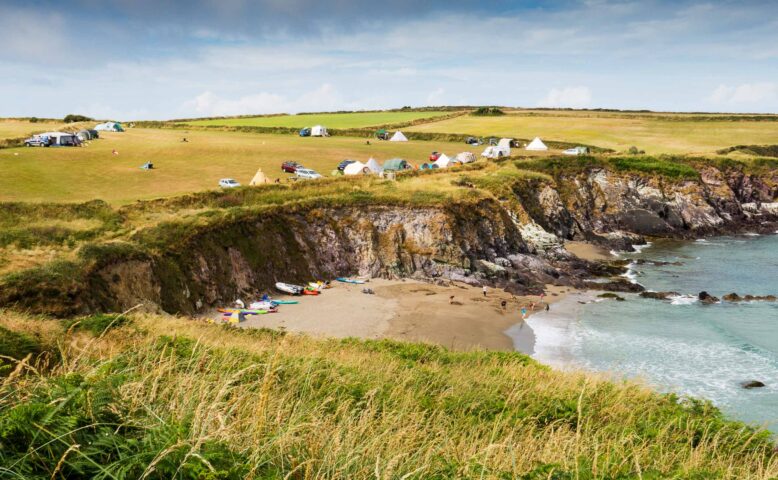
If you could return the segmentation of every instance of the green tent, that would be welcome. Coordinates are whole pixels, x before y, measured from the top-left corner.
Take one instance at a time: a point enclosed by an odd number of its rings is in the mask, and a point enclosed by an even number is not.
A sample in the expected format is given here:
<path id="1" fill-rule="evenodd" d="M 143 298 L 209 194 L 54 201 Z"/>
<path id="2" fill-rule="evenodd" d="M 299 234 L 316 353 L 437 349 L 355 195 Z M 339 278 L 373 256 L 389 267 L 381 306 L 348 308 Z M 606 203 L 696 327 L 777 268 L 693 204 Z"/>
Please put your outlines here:
<path id="1" fill-rule="evenodd" d="M 406 160 L 399 158 L 394 158 L 388 160 L 384 162 L 383 167 L 384 170 L 394 171 L 398 171 L 408 169 L 409 166 Z"/>
<path id="2" fill-rule="evenodd" d="M 383 129 L 379 129 L 375 134 L 375 136 L 379 139 L 383 140 L 387 140 L 388 138 L 388 134 L 387 130 Z"/>

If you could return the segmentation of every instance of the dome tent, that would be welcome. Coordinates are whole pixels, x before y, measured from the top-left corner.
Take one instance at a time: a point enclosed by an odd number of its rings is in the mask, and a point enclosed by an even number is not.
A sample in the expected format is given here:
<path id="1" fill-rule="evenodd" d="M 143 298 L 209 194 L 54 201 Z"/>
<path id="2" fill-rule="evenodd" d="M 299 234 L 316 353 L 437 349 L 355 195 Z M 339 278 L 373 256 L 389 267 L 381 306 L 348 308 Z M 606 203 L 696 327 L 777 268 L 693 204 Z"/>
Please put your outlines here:
<path id="1" fill-rule="evenodd" d="M 458 154 L 457 154 L 455 158 L 459 163 L 465 164 L 470 163 L 476 161 L 476 155 L 471 152 L 462 152 Z"/>
<path id="2" fill-rule="evenodd" d="M 395 171 L 404 170 L 410 168 L 406 160 L 399 158 L 393 158 L 385 161 L 383 165 L 383 169 L 389 171 Z"/>

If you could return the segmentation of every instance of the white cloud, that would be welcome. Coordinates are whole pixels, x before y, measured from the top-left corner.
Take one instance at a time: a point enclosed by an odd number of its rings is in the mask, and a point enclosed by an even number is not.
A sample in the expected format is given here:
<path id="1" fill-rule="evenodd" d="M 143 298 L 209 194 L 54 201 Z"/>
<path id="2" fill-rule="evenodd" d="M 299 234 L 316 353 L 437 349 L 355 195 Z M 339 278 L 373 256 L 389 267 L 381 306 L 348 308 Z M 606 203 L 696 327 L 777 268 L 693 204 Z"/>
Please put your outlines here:
<path id="1" fill-rule="evenodd" d="M 285 113 L 296 113 L 302 111 L 325 111 L 338 109 L 343 102 L 331 84 L 323 84 L 319 88 L 304 93 L 296 98 L 289 98 L 283 95 L 267 92 L 261 92 L 233 99 L 220 97 L 209 90 L 184 103 L 183 110 L 188 113 L 193 113 L 199 116 L 225 116 L 251 114 Z"/>
<path id="2" fill-rule="evenodd" d="M 714 103 L 722 105 L 736 105 L 766 103 L 770 103 L 778 100 L 778 83 L 766 82 L 758 83 L 747 83 L 736 86 L 719 85 L 710 96 L 710 100 Z"/>
<path id="3" fill-rule="evenodd" d="M 581 108 L 590 106 L 592 99 L 592 95 L 590 89 L 584 86 L 576 86 L 572 87 L 567 87 L 559 89 L 555 88 L 550 90 L 546 96 L 538 102 L 538 106 L 542 107 L 561 108 Z"/>

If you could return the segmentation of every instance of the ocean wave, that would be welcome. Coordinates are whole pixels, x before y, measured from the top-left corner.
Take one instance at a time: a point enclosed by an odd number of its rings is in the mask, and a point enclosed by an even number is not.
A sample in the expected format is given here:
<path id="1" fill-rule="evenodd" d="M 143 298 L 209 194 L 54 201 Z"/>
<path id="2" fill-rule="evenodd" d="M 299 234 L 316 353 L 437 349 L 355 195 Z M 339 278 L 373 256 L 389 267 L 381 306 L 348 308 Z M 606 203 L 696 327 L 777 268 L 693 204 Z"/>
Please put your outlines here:
<path id="1" fill-rule="evenodd" d="M 646 244 L 640 245 L 632 245 L 632 248 L 636 251 L 633 253 L 640 253 L 644 250 L 652 245 L 652 242 L 646 242 Z"/>
<path id="2" fill-rule="evenodd" d="M 698 296 L 690 295 L 680 295 L 674 296 L 669 297 L 671 305 L 690 305 L 698 302 Z"/>
<path id="3" fill-rule="evenodd" d="M 747 232 L 742 234 L 745 236 L 760 236 L 760 234 L 759 233 L 751 232 Z"/>

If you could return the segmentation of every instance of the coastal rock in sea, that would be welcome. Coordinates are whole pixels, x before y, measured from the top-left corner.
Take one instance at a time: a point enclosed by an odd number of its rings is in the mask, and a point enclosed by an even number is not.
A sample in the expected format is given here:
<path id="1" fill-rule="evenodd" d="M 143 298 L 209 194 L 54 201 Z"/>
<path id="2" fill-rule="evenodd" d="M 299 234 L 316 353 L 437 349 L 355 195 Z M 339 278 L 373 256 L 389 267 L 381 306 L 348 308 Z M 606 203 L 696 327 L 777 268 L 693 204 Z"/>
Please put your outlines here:
<path id="1" fill-rule="evenodd" d="M 598 295 L 598 298 L 611 299 L 613 299 L 617 301 L 625 301 L 625 298 L 622 297 L 614 293 L 608 292 Z"/>
<path id="2" fill-rule="evenodd" d="M 751 380 L 749 381 L 745 381 L 740 384 L 742 388 L 746 389 L 761 388 L 766 386 L 763 382 L 756 380 Z"/>
<path id="3" fill-rule="evenodd" d="M 644 291 L 640 293 L 640 297 L 661 300 L 665 300 L 671 297 L 681 295 L 677 292 L 669 291 L 662 291 L 658 292 L 652 291 Z"/>
<path id="4" fill-rule="evenodd" d="M 707 292 L 703 291 L 698 294 L 698 298 L 701 303 L 704 304 L 714 304 L 720 302 L 719 298 L 716 297 L 711 295 Z"/>
<path id="5" fill-rule="evenodd" d="M 742 297 L 735 292 L 722 296 L 723 300 L 730 302 L 753 301 L 776 301 L 777 299 L 775 295 L 756 296 L 748 294 Z"/>
<path id="6" fill-rule="evenodd" d="M 588 281 L 583 283 L 586 288 L 616 292 L 638 293 L 643 291 L 644 287 L 638 284 L 630 282 L 624 279 L 618 279 L 603 283 Z"/>

